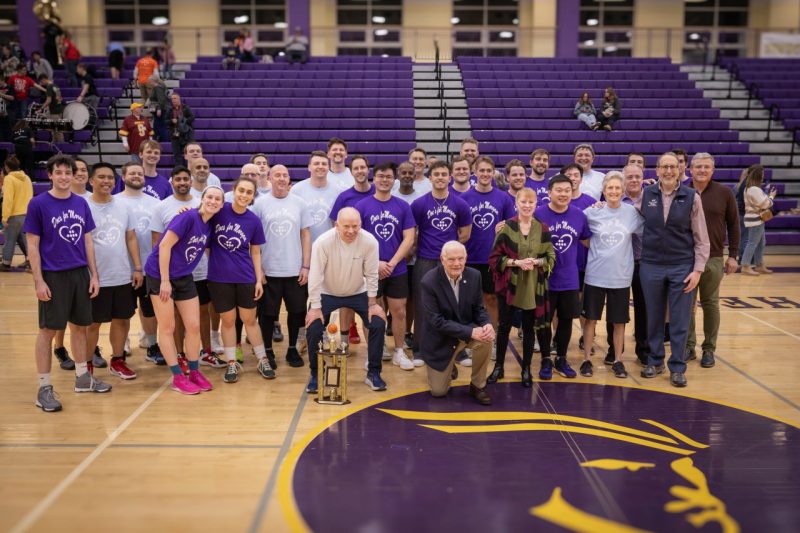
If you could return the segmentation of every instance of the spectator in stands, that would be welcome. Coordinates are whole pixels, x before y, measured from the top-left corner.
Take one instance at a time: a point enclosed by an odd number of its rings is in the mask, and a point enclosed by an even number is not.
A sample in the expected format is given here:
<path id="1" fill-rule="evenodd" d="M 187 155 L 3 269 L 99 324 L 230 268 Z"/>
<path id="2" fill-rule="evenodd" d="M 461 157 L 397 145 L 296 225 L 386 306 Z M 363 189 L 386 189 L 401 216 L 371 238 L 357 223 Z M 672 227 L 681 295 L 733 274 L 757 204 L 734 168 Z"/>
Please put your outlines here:
<path id="1" fill-rule="evenodd" d="M 31 88 L 35 88 L 45 94 L 46 89 L 34 81 L 27 73 L 27 68 L 23 65 L 19 65 L 15 74 L 9 77 L 8 81 L 14 92 L 15 97 L 14 106 L 14 114 L 18 120 L 26 118 L 29 102 L 29 97 Z"/>
<path id="2" fill-rule="evenodd" d="M 33 132 L 24 120 L 18 120 L 13 128 L 13 139 L 14 151 L 21 166 L 20 168 L 29 176 L 35 176 L 35 163 L 34 150 L 35 140 Z"/>
<path id="3" fill-rule="evenodd" d="M 222 69 L 227 70 L 231 69 L 238 71 L 241 65 L 240 53 L 240 49 L 232 40 L 223 50 Z"/>
<path id="4" fill-rule="evenodd" d="M 109 42 L 106 48 L 108 56 L 108 64 L 112 80 L 113 79 L 119 79 L 119 78 L 124 66 L 125 52 L 125 48 L 121 43 L 113 41 L 115 42 Z"/>
<path id="5" fill-rule="evenodd" d="M 736 260 L 741 264 L 742 256 L 748 241 L 748 228 L 744 226 L 745 206 L 745 200 L 744 196 L 746 188 L 745 183 L 750 171 L 750 166 L 742 171 L 738 182 L 734 189 L 737 205 L 739 217 L 740 229 L 740 238 L 739 255 Z"/>
<path id="6" fill-rule="evenodd" d="M 254 52 L 255 45 L 254 44 L 254 40 L 249 30 L 246 29 L 242 31 L 239 46 L 239 57 L 242 62 L 256 62 L 256 58 Z"/>
<path id="7" fill-rule="evenodd" d="M 78 68 L 81 55 L 78 49 L 72 41 L 69 32 L 64 32 L 60 39 L 60 43 L 61 55 L 67 75 L 69 87 L 75 87 L 79 86 L 78 73 Z"/>
<path id="8" fill-rule="evenodd" d="M 578 144 L 574 150 L 574 162 L 579 165 L 583 170 L 583 180 L 581 184 L 581 192 L 588 194 L 597 200 L 601 199 L 602 183 L 605 174 L 592 169 L 592 164 L 595 156 L 595 152 L 591 144 Z"/>
<path id="9" fill-rule="evenodd" d="M 65 107 L 60 88 L 55 85 L 55 83 L 44 74 L 41 74 L 38 81 L 41 86 L 45 87 L 45 100 L 42 107 L 51 120 L 60 120 Z M 51 131 L 53 142 L 63 142 L 63 133 L 56 128 Z"/>
<path id="10" fill-rule="evenodd" d="M 290 64 L 294 64 L 297 60 L 302 64 L 306 63 L 308 59 L 308 38 L 303 34 L 302 29 L 298 26 L 287 42 L 285 47 L 285 51 L 287 55 L 287 59 Z"/>
<path id="11" fill-rule="evenodd" d="M 770 220 L 772 211 L 773 201 L 778 192 L 773 186 L 767 195 L 763 190 L 764 168 L 760 165 L 752 165 L 749 169 L 744 185 L 745 190 L 744 195 L 745 209 L 744 224 L 747 229 L 748 235 L 747 247 L 742 256 L 742 273 L 747 275 L 756 276 L 763 274 L 770 274 L 774 271 L 767 268 L 764 264 L 765 230 L 765 218 Z"/>
<path id="12" fill-rule="evenodd" d="M 194 140 L 194 132 L 193 123 L 195 117 L 189 106 L 182 103 L 180 95 L 173 91 L 171 98 L 171 107 L 168 114 L 171 144 L 176 165 L 186 165 L 186 159 L 184 156 L 184 150 L 190 142 Z"/>
<path id="13" fill-rule="evenodd" d="M 596 110 L 588 92 L 584 92 L 576 103 L 573 112 L 574 116 L 592 130 L 596 130 L 599 126 L 595 117 L 596 113 Z"/>
<path id="14" fill-rule="evenodd" d="M 12 121 L 11 112 L 12 105 L 15 99 L 11 91 L 11 87 L 7 85 L 4 79 L 0 76 L 0 141 L 5 142 L 10 142 L 12 139 L 12 132 L 11 125 Z"/>
<path id="15" fill-rule="evenodd" d="M 57 21 L 58 20 L 50 19 L 41 30 L 40 35 L 44 43 L 43 48 L 44 54 L 49 63 L 52 65 L 58 64 L 59 62 L 58 42 L 63 32 Z"/>
<path id="16" fill-rule="evenodd" d="M 198 143 L 193 142 L 186 144 L 184 151 L 184 156 L 191 169 L 191 162 L 196 159 L 204 158 L 202 146 Z M 215 186 L 221 186 L 221 181 L 219 177 L 209 170 L 208 177 L 208 186 L 214 185 Z"/>
<path id="17" fill-rule="evenodd" d="M 150 77 L 148 84 L 150 91 L 150 113 L 153 118 L 154 138 L 162 142 L 169 142 L 169 129 L 167 125 L 167 117 L 171 106 L 166 85 L 160 77 L 154 75 Z"/>
<path id="18" fill-rule="evenodd" d="M 3 78 L 7 78 L 11 76 L 16 72 L 19 65 L 19 59 L 13 55 L 10 47 L 6 45 L 2 47 L 2 51 L 0 54 L 0 67 L 2 70 Z"/>
<path id="19" fill-rule="evenodd" d="M 30 271 L 30 264 L 28 258 L 28 251 L 26 238 L 22 230 L 29 203 L 33 195 L 33 190 L 31 180 L 21 169 L 20 161 L 12 155 L 7 157 L 4 166 L 4 178 L 2 188 L 3 195 L 2 210 L 2 220 L 3 232 L 5 240 L 2 255 L 2 264 L 0 264 L 0 271 L 6 271 L 11 269 L 15 248 L 18 243 L 26 261 L 20 266 Z"/>
<path id="20" fill-rule="evenodd" d="M 76 70 L 81 82 L 81 94 L 75 99 L 79 102 L 83 102 L 91 107 L 96 109 L 99 102 L 99 98 L 95 82 L 94 77 L 88 70 L 86 65 L 82 63 L 78 63 Z"/>
<path id="21" fill-rule="evenodd" d="M 131 156 L 132 161 L 140 163 L 139 150 L 141 144 L 152 137 L 153 131 L 148 119 L 142 115 L 144 106 L 140 102 L 135 102 L 130 105 L 131 114 L 125 118 L 119 131 L 123 146 Z"/>
<path id="22" fill-rule="evenodd" d="M 252 156 L 248 162 L 257 166 L 259 170 L 258 185 L 258 194 L 266 194 L 272 189 L 271 181 L 269 177 L 270 171 L 269 159 L 267 155 L 263 153 L 257 153 Z"/>
<path id="23" fill-rule="evenodd" d="M 164 39 L 160 48 L 162 65 L 161 66 L 164 79 L 172 79 L 173 75 L 172 69 L 174 64 L 176 63 L 176 57 L 172 45 L 171 36 L 168 34 Z"/>
<path id="24" fill-rule="evenodd" d="M 34 51 L 31 55 L 31 59 L 28 61 L 27 66 L 28 71 L 34 79 L 38 79 L 42 74 L 46 75 L 49 79 L 53 80 L 53 69 L 50 63 L 42 57 L 40 52 Z"/>
<path id="25" fill-rule="evenodd" d="M 604 95 L 600 112 L 595 115 L 598 122 L 596 129 L 603 128 L 608 131 L 612 131 L 612 125 L 619 120 L 620 112 L 620 103 L 615 91 L 612 87 L 607 87 L 604 92 Z"/>
<path id="26" fill-rule="evenodd" d="M 134 70 L 134 77 L 137 81 L 141 96 L 142 102 L 145 104 L 150 96 L 150 88 L 148 83 L 152 75 L 159 76 L 158 63 L 154 58 L 152 49 L 148 49 L 144 55 L 136 63 Z"/>

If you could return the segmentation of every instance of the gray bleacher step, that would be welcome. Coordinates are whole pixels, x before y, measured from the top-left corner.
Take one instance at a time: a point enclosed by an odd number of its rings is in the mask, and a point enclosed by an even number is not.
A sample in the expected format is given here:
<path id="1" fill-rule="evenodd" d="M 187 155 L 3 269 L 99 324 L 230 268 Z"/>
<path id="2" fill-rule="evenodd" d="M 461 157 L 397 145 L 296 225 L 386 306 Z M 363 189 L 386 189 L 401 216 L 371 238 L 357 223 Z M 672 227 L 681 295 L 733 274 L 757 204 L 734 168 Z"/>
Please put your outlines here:
<path id="1" fill-rule="evenodd" d="M 723 80 L 696 80 L 695 83 L 696 87 L 701 88 L 705 90 L 723 90 L 723 89 L 727 91 L 730 86 L 730 82 Z M 742 90 L 746 88 L 742 83 L 738 81 L 733 81 L 733 90 Z"/>
<path id="2" fill-rule="evenodd" d="M 440 108 L 415 108 L 415 119 L 436 119 L 440 118 Z M 448 119 L 464 119 L 468 120 L 469 117 L 466 108 L 452 108 L 448 105 L 447 113 Z"/>
<path id="3" fill-rule="evenodd" d="M 729 97 L 729 92 L 726 87 L 725 89 L 718 89 L 704 90 L 702 95 L 706 98 L 713 99 L 720 99 L 735 98 L 746 99 L 748 95 L 747 90 L 743 89 L 735 89 L 731 91 Z"/>
<path id="4" fill-rule="evenodd" d="M 415 119 L 415 127 L 418 131 L 422 129 L 432 129 L 441 131 L 444 126 L 443 121 L 437 118 L 438 119 Z M 470 125 L 469 120 L 459 119 L 451 119 L 448 115 L 447 125 L 452 129 L 459 129 L 470 130 Z"/>
<path id="5" fill-rule="evenodd" d="M 781 143 L 783 142 L 751 142 L 749 143 L 750 153 L 773 154 L 790 154 L 793 145 L 789 142 Z M 796 145 L 795 150 L 798 155 L 795 159 L 796 161 L 800 162 L 800 145 Z"/>
<path id="6" fill-rule="evenodd" d="M 125 153 L 121 154 L 107 154 L 104 149 L 102 158 L 104 162 L 109 163 L 118 167 L 130 161 L 131 161 L 131 156 Z M 99 155 L 90 153 L 83 153 L 82 156 L 86 161 L 89 166 L 101 161 Z"/>
<path id="7" fill-rule="evenodd" d="M 740 131 L 739 135 L 742 142 L 753 142 L 764 141 L 766 136 L 766 131 Z M 770 134 L 770 140 L 775 141 L 789 141 L 791 138 L 791 133 L 783 130 L 774 131 L 774 129 Z"/>
<path id="8" fill-rule="evenodd" d="M 747 130 L 767 130 L 768 120 L 731 120 L 729 125 L 730 129 Z M 781 129 L 782 125 L 774 120 L 771 127 L 775 129 Z"/>
<path id="9" fill-rule="evenodd" d="M 730 74 L 725 71 L 718 69 L 717 68 L 713 74 L 709 69 L 706 73 L 698 72 L 692 72 L 688 74 L 689 80 L 696 81 L 727 81 L 731 78 Z"/>
<path id="10" fill-rule="evenodd" d="M 413 92 L 415 98 L 430 98 L 439 97 L 439 91 L 435 89 L 422 89 L 418 90 L 416 88 Z M 463 89 L 445 89 L 443 97 L 448 98 L 465 98 L 465 94 Z"/>
<path id="11" fill-rule="evenodd" d="M 443 142 L 442 130 L 426 130 L 418 129 L 416 133 L 416 140 L 418 144 L 424 141 L 434 141 Z M 462 130 L 456 129 L 458 130 L 451 129 L 451 136 L 452 142 L 456 144 L 460 143 L 461 139 L 471 136 L 471 130 L 467 129 Z"/>
<path id="12" fill-rule="evenodd" d="M 414 89 L 427 89 L 438 90 L 440 82 L 435 80 L 414 80 Z M 442 80 L 441 84 L 445 91 L 452 90 L 463 90 L 463 86 L 461 80 Z"/>
<path id="13" fill-rule="evenodd" d="M 415 71 L 413 74 L 413 81 L 422 80 L 436 80 L 437 76 L 435 72 L 431 71 Z M 458 72 L 448 71 L 443 71 L 441 74 L 441 80 L 456 80 L 460 81 L 461 77 Z"/>
<path id="14" fill-rule="evenodd" d="M 790 155 L 761 155 L 761 164 L 768 167 L 781 166 L 787 167 L 790 159 Z M 796 156 L 794 161 L 798 161 L 799 158 Z"/>
<path id="15" fill-rule="evenodd" d="M 720 109 L 720 118 L 735 119 L 767 119 L 769 114 L 768 110 L 762 109 L 753 109 L 752 106 L 749 112 L 749 116 L 745 116 L 748 114 L 746 109 Z"/>
<path id="16" fill-rule="evenodd" d="M 435 71 L 436 67 L 434 63 L 416 63 L 412 65 L 412 72 L 431 72 Z M 458 72 L 460 75 L 460 70 L 456 64 L 448 63 L 443 63 L 439 65 L 442 72 Z"/>
<path id="17" fill-rule="evenodd" d="M 790 182 L 785 184 L 784 191 L 785 196 L 800 196 L 800 182 Z"/>
<path id="18" fill-rule="evenodd" d="M 747 109 L 747 99 L 716 99 L 712 101 L 712 107 L 720 109 Z M 764 106 L 758 100 L 752 99 L 750 101 L 750 109 L 764 109 Z"/>
<path id="19" fill-rule="evenodd" d="M 795 181 L 800 182 L 800 168 L 776 168 L 772 170 L 772 179 L 777 180 L 784 180 Z M 800 165 L 800 156 L 795 156 L 795 163 Z"/>
<path id="20" fill-rule="evenodd" d="M 437 98 L 417 98 L 415 101 L 415 109 L 427 109 L 432 108 L 439 109 L 442 102 Z M 445 98 L 444 101 L 448 106 L 448 110 L 459 109 L 468 109 L 464 99 Z"/>

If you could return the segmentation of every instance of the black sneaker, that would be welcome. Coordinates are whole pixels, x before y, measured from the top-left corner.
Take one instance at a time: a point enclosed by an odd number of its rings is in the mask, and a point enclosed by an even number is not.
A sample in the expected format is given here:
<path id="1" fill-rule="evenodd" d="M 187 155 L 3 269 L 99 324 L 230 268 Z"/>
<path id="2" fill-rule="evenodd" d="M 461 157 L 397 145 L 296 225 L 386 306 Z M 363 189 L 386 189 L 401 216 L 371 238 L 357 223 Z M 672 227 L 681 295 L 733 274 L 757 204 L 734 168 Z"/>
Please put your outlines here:
<path id="1" fill-rule="evenodd" d="M 275 342 L 282 342 L 284 339 L 280 324 L 274 324 L 273 328 L 272 339 Z"/>
<path id="2" fill-rule="evenodd" d="M 167 363 L 163 355 L 160 351 L 159 345 L 156 343 L 146 349 L 148 350 L 144 359 L 159 366 L 163 366 L 167 364 Z"/>
<path id="3" fill-rule="evenodd" d="M 582 377 L 593 377 L 593 367 L 591 361 L 586 360 L 582 363 L 579 371 Z"/>
<path id="4" fill-rule="evenodd" d="M 410 349 L 413 347 L 413 334 L 410 332 L 406 332 L 404 341 L 407 347 Z"/>
<path id="5" fill-rule="evenodd" d="M 386 327 L 386 336 L 391 337 L 393 336 L 392 326 L 393 320 L 392 315 L 388 314 L 387 318 Z"/>
<path id="6" fill-rule="evenodd" d="M 70 358 L 69 354 L 66 348 L 62 346 L 62 347 L 54 349 L 54 355 L 59 362 L 60 368 L 64 370 L 75 370 L 75 365 L 74 361 Z"/>
<path id="7" fill-rule="evenodd" d="M 299 353 L 297 349 L 291 347 L 287 350 L 286 359 L 287 363 L 292 367 L 300 367 L 304 366 L 304 362 Z"/>
<path id="8" fill-rule="evenodd" d="M 612 365 L 614 364 L 616 360 L 614 352 L 612 349 L 609 349 L 604 359 L 604 364 L 607 365 Z"/>
<path id="9" fill-rule="evenodd" d="M 654 378 L 658 375 L 664 372 L 664 364 L 656 366 L 652 365 L 647 365 L 641 372 L 641 377 L 646 378 Z"/>
<path id="10" fill-rule="evenodd" d="M 267 359 L 270 365 L 273 369 L 277 369 L 277 364 L 275 354 L 273 348 L 269 348 L 265 350 Z"/>
<path id="11" fill-rule="evenodd" d="M 670 382 L 673 386 L 678 387 L 687 387 L 687 381 L 684 373 L 680 372 L 673 372 L 670 376 Z"/>
<path id="12" fill-rule="evenodd" d="M 626 378 L 628 375 L 623 363 L 621 361 L 613 362 L 612 369 L 613 372 L 616 378 Z"/>
<path id="13" fill-rule="evenodd" d="M 103 358 L 98 345 L 97 347 L 96 345 L 92 359 L 92 363 L 95 368 L 106 368 L 108 365 L 107 361 Z"/>
<path id="14" fill-rule="evenodd" d="M 694 348 L 690 349 L 687 349 L 685 353 L 685 360 L 686 362 L 694 360 L 698 359 L 697 358 L 696 352 Z"/>
<path id="15" fill-rule="evenodd" d="M 704 368 L 710 368 L 715 366 L 715 355 L 712 351 L 704 350 L 702 354 L 700 365 Z"/>

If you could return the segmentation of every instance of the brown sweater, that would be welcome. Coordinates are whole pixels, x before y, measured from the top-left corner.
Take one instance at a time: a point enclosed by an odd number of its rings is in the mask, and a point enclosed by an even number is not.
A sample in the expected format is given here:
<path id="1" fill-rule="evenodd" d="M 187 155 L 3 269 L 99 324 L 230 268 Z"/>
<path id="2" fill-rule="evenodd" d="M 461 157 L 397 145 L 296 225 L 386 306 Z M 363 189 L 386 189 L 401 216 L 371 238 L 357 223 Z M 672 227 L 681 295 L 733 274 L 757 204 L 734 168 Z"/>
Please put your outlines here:
<path id="1" fill-rule="evenodd" d="M 702 192 L 698 191 L 702 202 L 710 243 L 710 257 L 722 257 L 726 238 L 728 239 L 729 257 L 737 257 L 740 240 L 740 233 L 738 213 L 735 197 L 731 189 L 712 180 Z"/>

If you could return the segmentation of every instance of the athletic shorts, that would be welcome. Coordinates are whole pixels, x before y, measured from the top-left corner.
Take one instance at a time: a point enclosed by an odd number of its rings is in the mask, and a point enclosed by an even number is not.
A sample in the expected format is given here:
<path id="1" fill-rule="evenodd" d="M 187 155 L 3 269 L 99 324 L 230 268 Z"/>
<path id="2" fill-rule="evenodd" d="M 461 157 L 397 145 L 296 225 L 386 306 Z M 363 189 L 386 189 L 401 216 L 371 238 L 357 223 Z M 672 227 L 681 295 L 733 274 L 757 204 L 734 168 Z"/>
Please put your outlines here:
<path id="1" fill-rule="evenodd" d="M 582 316 L 591 320 L 601 320 L 604 305 L 606 310 L 606 321 L 615 324 L 622 324 L 630 322 L 629 309 L 630 288 L 622 288 L 610 289 L 597 287 L 586 283 L 584 287 Z"/>
<path id="2" fill-rule="evenodd" d="M 135 302 L 145 318 L 151 318 L 155 317 L 155 314 L 151 299 L 149 297 L 147 292 L 146 283 L 143 283 L 139 288 L 134 290 Z"/>
<path id="3" fill-rule="evenodd" d="M 377 295 L 379 298 L 384 296 L 389 298 L 398 299 L 407 298 L 409 293 L 408 280 L 407 272 L 402 274 L 379 280 L 379 285 Z"/>
<path id="4" fill-rule="evenodd" d="M 579 290 L 554 291 L 550 290 L 549 295 L 551 316 L 557 316 L 559 320 L 571 320 L 579 317 L 581 311 L 579 294 Z"/>
<path id="5" fill-rule="evenodd" d="M 480 272 L 481 276 L 481 285 L 483 293 L 491 294 L 495 294 L 495 287 L 493 278 L 489 268 L 489 264 L 469 264 L 469 262 L 466 266 L 470 267 Z"/>
<path id="6" fill-rule="evenodd" d="M 175 301 L 180 301 L 189 300 L 198 296 L 197 288 L 191 274 L 175 279 L 171 279 L 172 293 L 171 298 Z M 148 294 L 158 297 L 160 290 L 161 279 L 146 275 L 146 285 Z"/>
<path id="7" fill-rule="evenodd" d="M 407 292 L 407 299 L 413 299 L 413 279 L 412 281 L 413 275 L 414 265 L 408 264 L 406 265 L 407 271 L 407 283 L 408 287 Z"/>
<path id="8" fill-rule="evenodd" d="M 131 283 L 123 285 L 107 287 L 101 287 L 97 296 L 92 300 L 92 319 L 94 323 L 105 323 L 110 322 L 115 319 L 129 320 L 133 315 L 135 311 L 135 299 Z"/>
<path id="9" fill-rule="evenodd" d="M 286 307 L 287 313 L 301 313 L 305 314 L 307 310 L 308 288 L 308 284 L 302 285 L 299 284 L 296 276 L 288 277 L 276 277 L 266 276 L 267 282 L 264 287 L 264 294 L 262 298 L 263 311 L 265 316 L 279 316 L 280 312 L 281 302 L 283 301 Z"/>
<path id="10" fill-rule="evenodd" d="M 196 280 L 195 283 L 200 306 L 209 304 L 211 301 L 211 295 L 208 286 L 208 280 Z"/>
<path id="11" fill-rule="evenodd" d="M 579 292 L 583 292 L 585 284 L 585 271 L 580 271 L 578 272 L 579 276 Z"/>
<path id="12" fill-rule="evenodd" d="M 89 291 L 90 274 L 87 267 L 78 267 L 78 268 L 62 271 L 42 271 L 43 279 L 50 289 L 51 297 L 47 302 L 38 301 L 39 329 L 64 330 L 69 322 L 82 327 L 92 324 L 92 309 Z"/>
<path id="13" fill-rule="evenodd" d="M 239 283 L 231 283 L 208 281 L 207 286 L 216 312 L 223 313 L 230 311 L 237 308 L 252 309 L 256 308 L 257 302 L 255 299 L 255 284 Z"/>

